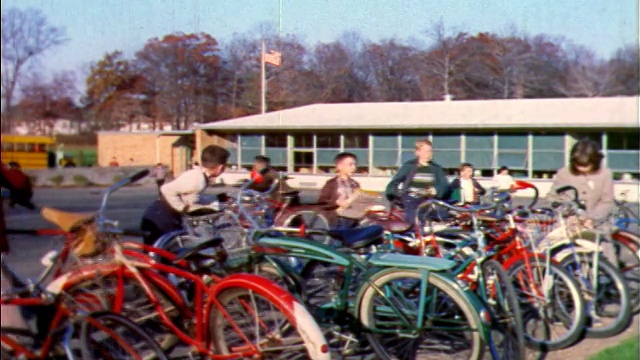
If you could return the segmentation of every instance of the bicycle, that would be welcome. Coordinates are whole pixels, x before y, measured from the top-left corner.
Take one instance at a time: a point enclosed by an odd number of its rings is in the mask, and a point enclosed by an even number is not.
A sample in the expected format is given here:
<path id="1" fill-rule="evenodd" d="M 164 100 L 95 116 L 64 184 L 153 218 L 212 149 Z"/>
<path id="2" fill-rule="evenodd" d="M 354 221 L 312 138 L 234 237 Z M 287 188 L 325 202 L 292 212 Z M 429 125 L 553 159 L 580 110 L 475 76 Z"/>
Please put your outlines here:
<path id="1" fill-rule="evenodd" d="M 86 242 L 96 242 L 103 245 L 107 259 L 77 268 L 52 282 L 58 284 L 64 279 L 64 290 L 72 290 L 75 298 L 86 306 L 96 310 L 108 310 L 126 315 L 141 323 L 154 319 L 159 328 L 154 330 L 163 335 L 172 334 L 191 348 L 191 352 L 216 359 L 243 358 L 255 356 L 307 356 L 313 359 L 328 359 L 327 344 L 318 326 L 304 307 L 292 295 L 268 280 L 251 274 L 240 274 L 224 277 L 197 272 L 202 261 L 209 267 L 214 266 L 226 254 L 219 239 L 212 239 L 204 243 L 202 250 L 213 249 L 213 254 L 209 256 L 199 251 L 188 252 L 179 258 L 167 252 L 138 243 L 126 242 L 120 245 L 120 236 L 126 232 L 117 228 L 117 223 L 106 218 L 104 214 L 109 196 L 119 188 L 144 176 L 147 172 L 140 172 L 112 186 L 105 191 L 99 210 L 93 218 L 83 224 L 94 235 L 81 239 Z M 185 298 L 180 290 L 167 277 L 182 278 L 191 285 L 191 298 Z M 166 259 L 165 263 L 157 262 L 146 253 L 154 253 Z"/>
<path id="2" fill-rule="evenodd" d="M 546 236 L 544 240 L 537 246 L 540 248 L 549 247 L 553 257 L 577 279 L 583 296 L 587 302 L 590 325 L 586 330 L 587 337 L 608 337 L 619 333 L 628 327 L 631 322 L 631 301 L 627 284 L 624 278 L 617 268 L 607 260 L 603 254 L 604 246 L 611 246 L 611 243 L 603 244 L 603 237 L 610 233 L 608 230 L 584 229 L 579 223 L 585 209 L 579 200 L 577 190 L 572 186 L 565 186 L 556 190 L 557 195 L 561 195 L 569 191 L 573 191 L 573 198 L 568 201 L 554 201 L 552 207 L 556 215 L 558 227 Z"/>
<path id="3" fill-rule="evenodd" d="M 497 205 L 470 207 L 466 208 L 451 205 L 443 201 L 432 199 L 420 205 L 417 210 L 416 214 L 428 213 L 437 207 L 444 208 L 457 214 L 464 214 L 469 216 L 472 229 L 471 233 L 456 231 L 447 234 L 450 229 L 441 230 L 441 236 L 446 233 L 451 241 L 460 242 L 460 245 L 448 250 L 446 254 L 442 254 L 436 239 L 436 231 L 431 217 L 427 216 L 424 227 L 420 226 L 422 222 L 417 216 L 415 221 L 418 231 L 417 238 L 423 240 L 419 242 L 419 255 L 424 256 L 428 254 L 427 244 L 434 245 L 433 255 L 458 261 L 458 266 L 451 272 L 460 281 L 464 281 L 478 296 L 492 313 L 491 335 L 489 339 L 489 349 L 494 359 L 525 359 L 525 344 L 522 317 L 515 290 L 506 272 L 498 261 L 492 259 L 494 253 L 487 250 L 486 238 L 480 228 L 478 217 L 478 213 L 495 210 Z M 389 239 L 393 238 L 393 234 L 387 234 Z M 430 230 L 427 236 L 422 231 Z"/>
<path id="4" fill-rule="evenodd" d="M 31 309 L 30 313 L 22 312 L 34 320 L 27 323 L 27 328 L 17 328 L 1 327 L 0 332 L 1 351 L 0 358 L 5 359 L 23 358 L 38 359 L 60 358 L 75 359 L 145 359 L 154 358 L 159 360 L 168 359 L 154 340 L 136 324 L 121 316 L 106 312 L 90 313 L 60 288 L 59 283 L 45 287 L 41 284 L 52 272 L 55 266 L 55 259 L 46 259 L 50 263 L 35 282 L 25 281 L 13 272 L 6 263 L 3 256 L 0 261 L 3 276 L 11 283 L 14 289 L 3 293 L 0 299 L 0 306 L 17 306 L 27 310 Z"/>
<path id="5" fill-rule="evenodd" d="M 230 253 L 225 271 L 252 271 L 279 279 L 296 293 L 323 326 L 329 340 L 331 352 L 337 357 L 370 352 L 372 347 L 379 357 L 387 359 L 400 357 L 407 348 L 401 345 L 390 347 L 386 342 L 393 341 L 407 345 L 408 338 L 420 344 L 422 337 L 441 337 L 449 350 L 455 352 L 454 339 L 460 342 L 462 357 L 479 358 L 483 352 L 488 329 L 489 314 L 474 294 L 460 288 L 453 278 L 447 273 L 456 263 L 441 259 L 419 258 L 398 254 L 365 254 L 370 245 L 381 239 L 382 229 L 344 231 L 336 230 L 323 234 L 343 239 L 344 248 L 340 251 L 307 239 L 305 229 L 279 227 L 261 227 L 257 221 L 251 221 L 251 213 L 240 208 L 238 212 L 243 214 L 254 227 L 247 230 L 251 235 L 244 247 Z M 159 245 L 176 252 L 182 251 L 179 241 L 169 241 L 169 236 Z M 394 323 L 395 331 L 385 327 L 391 325 L 381 319 L 392 314 L 399 314 L 401 321 Z M 299 258 L 303 268 L 299 273 L 288 264 L 291 257 Z M 435 325 L 439 323 L 446 327 L 447 320 L 457 325 L 447 327 L 454 335 Z M 439 352 L 435 346 L 427 345 L 423 352 Z M 296 232 L 298 237 L 284 236 L 282 232 Z M 392 304 L 381 309 L 379 302 Z M 318 230 L 308 229 L 310 234 L 317 234 Z M 383 296 L 377 291 L 382 289 L 387 290 Z M 203 246 L 192 239 L 196 247 Z M 208 236 L 217 236 L 214 231 Z"/>

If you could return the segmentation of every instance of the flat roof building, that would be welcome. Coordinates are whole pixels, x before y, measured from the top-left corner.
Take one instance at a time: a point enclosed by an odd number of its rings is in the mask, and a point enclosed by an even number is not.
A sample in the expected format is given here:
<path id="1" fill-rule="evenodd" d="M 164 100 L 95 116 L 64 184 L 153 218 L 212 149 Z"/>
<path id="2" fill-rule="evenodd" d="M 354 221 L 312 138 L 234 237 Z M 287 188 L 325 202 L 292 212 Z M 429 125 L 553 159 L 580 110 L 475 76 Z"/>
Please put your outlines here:
<path id="1" fill-rule="evenodd" d="M 636 177 L 640 171 L 639 136 L 639 97 L 608 97 L 600 98 L 523 99 L 390 103 L 318 104 L 196 126 L 196 153 L 206 145 L 215 144 L 226 146 L 232 153 L 231 164 L 240 167 L 249 167 L 255 155 L 264 154 L 271 158 L 273 166 L 289 172 L 326 172 L 332 169 L 334 156 L 341 151 L 349 151 L 358 155 L 358 172 L 376 175 L 387 174 L 397 168 L 405 160 L 413 156 L 415 140 L 425 138 L 431 139 L 434 145 L 434 160 L 448 169 L 456 169 L 461 162 L 470 162 L 486 176 L 492 175 L 501 166 L 508 166 L 517 174 L 529 177 L 546 177 L 567 163 L 570 148 L 580 137 L 589 137 L 601 143 L 607 164 L 617 175 L 629 173 Z"/>

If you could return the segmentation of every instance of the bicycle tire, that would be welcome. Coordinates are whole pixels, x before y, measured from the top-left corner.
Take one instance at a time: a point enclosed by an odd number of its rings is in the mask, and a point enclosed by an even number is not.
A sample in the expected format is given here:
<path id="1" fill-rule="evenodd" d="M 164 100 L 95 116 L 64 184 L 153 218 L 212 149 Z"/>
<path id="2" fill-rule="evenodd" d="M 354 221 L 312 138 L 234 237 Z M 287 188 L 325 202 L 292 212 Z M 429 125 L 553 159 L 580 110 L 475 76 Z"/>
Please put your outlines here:
<path id="1" fill-rule="evenodd" d="M 116 296 L 122 296 L 122 302 L 123 306 L 118 313 L 126 316 L 135 322 L 139 321 L 144 324 L 143 329 L 155 339 L 165 352 L 169 353 L 178 343 L 178 338 L 159 316 L 149 316 L 143 312 L 149 310 L 151 314 L 156 312 L 154 305 L 150 302 L 138 280 L 130 274 L 123 277 L 125 293 L 120 295 L 113 288 L 118 281 L 117 275 L 113 274 L 101 275 L 99 284 L 95 279 L 90 279 L 76 283 L 70 283 L 66 285 L 65 292 L 70 295 L 83 306 L 84 310 L 92 312 L 103 311 L 113 311 L 113 303 L 109 303 L 109 300 L 113 301 Z M 178 306 L 172 301 L 170 296 L 166 295 L 157 287 L 150 283 L 149 287 L 155 294 L 167 314 L 176 324 L 180 324 L 181 314 Z M 99 303 L 93 302 L 93 291 L 99 291 L 98 295 Z M 87 295 L 86 299 L 91 302 L 87 304 L 82 297 Z M 97 289 L 88 287 L 92 285 L 97 286 Z"/>
<path id="2" fill-rule="evenodd" d="M 167 357 L 153 338 L 138 325 L 132 321 L 118 314 L 107 312 L 90 314 L 89 318 L 82 322 L 80 331 L 80 342 L 81 352 L 83 360 L 96 359 L 116 359 L 123 360 L 128 359 L 145 360 L 150 359 L 163 360 L 167 360 Z M 94 320 L 105 328 L 101 328 L 95 325 L 92 320 Z M 91 333 L 92 328 L 99 331 L 96 333 Z M 125 352 L 116 352 L 118 347 Z M 96 358 L 96 354 L 102 355 Z M 131 339 L 135 337 L 135 341 Z M 112 340 L 107 342 L 104 340 Z M 125 353 L 128 357 L 124 357 Z"/>
<path id="3" fill-rule="evenodd" d="M 539 351 L 550 351 L 562 349 L 572 345 L 580 339 L 583 334 L 586 321 L 586 307 L 577 283 L 573 277 L 562 267 L 550 262 L 551 277 L 547 277 L 545 260 L 536 258 L 531 258 L 526 262 L 520 259 L 507 268 L 507 275 L 512 279 L 520 305 L 526 346 Z M 533 276 L 542 277 L 538 280 L 534 279 L 534 291 L 539 291 L 547 285 L 556 297 L 560 295 L 567 295 L 567 301 L 552 301 L 548 302 L 539 300 L 539 294 L 528 293 L 527 286 L 532 278 L 520 276 L 520 271 L 524 270 L 526 276 L 527 268 L 527 262 L 531 267 Z M 539 315 L 544 326 L 542 330 L 544 338 L 538 337 L 532 332 L 536 330 L 528 326 L 530 321 L 535 321 Z M 564 335 L 556 339 L 549 339 L 549 333 L 548 325 L 567 329 Z M 535 307 L 544 308 L 544 312 Z"/>
<path id="4" fill-rule="evenodd" d="M 634 315 L 640 313 L 640 237 L 633 233 L 626 231 L 618 231 L 610 235 L 614 245 L 617 246 L 619 251 L 616 251 L 616 258 L 611 261 L 615 260 L 617 267 L 621 272 L 626 282 L 629 289 L 629 294 L 631 301 L 631 310 Z"/>
<path id="5" fill-rule="evenodd" d="M 250 340 L 253 345 L 260 350 L 261 355 L 271 358 L 270 350 L 278 353 L 277 359 L 293 359 L 306 358 L 322 360 L 330 358 L 324 335 L 312 316 L 304 306 L 284 290 L 275 286 L 271 289 L 250 289 L 239 286 L 232 286 L 222 290 L 216 294 L 216 300 L 224 312 L 213 303 L 210 309 L 209 318 L 209 337 L 214 350 L 217 354 L 228 355 L 234 354 L 247 348 L 245 338 Z M 240 336 L 234 326 L 240 331 L 240 326 L 249 324 L 249 328 Z M 254 305 L 252 310 L 256 315 L 248 314 L 246 307 L 250 304 Z M 261 326 L 266 327 L 269 323 L 276 326 L 263 332 Z M 286 335 L 293 334 L 290 344 L 284 340 Z M 284 342 L 291 353 L 283 354 L 285 347 Z M 286 305 L 284 298 L 288 298 L 293 303 Z M 230 323 L 228 319 L 233 319 L 234 323 Z M 262 337 L 266 342 L 260 340 Z"/>
<path id="6" fill-rule="evenodd" d="M 501 264 L 494 260 L 487 260 L 482 265 L 482 271 L 486 290 L 484 296 L 480 296 L 481 299 L 486 297 L 486 304 L 492 313 L 492 323 L 491 340 L 495 349 L 491 350 L 496 352 L 494 358 L 501 359 L 522 359 L 526 358 L 524 333 L 520 308 L 517 296 L 511 280 Z M 491 283 L 495 284 L 496 281 L 501 285 L 497 287 L 492 287 Z M 502 339 L 502 341 L 497 341 L 497 339 Z"/>
<path id="7" fill-rule="evenodd" d="M 595 314 L 588 314 L 592 324 L 586 328 L 586 337 L 591 338 L 605 338 L 613 336 L 625 330 L 631 323 L 632 318 L 628 288 L 624 279 L 618 270 L 610 263 L 601 256 L 598 260 L 598 294 L 592 294 L 584 287 L 590 286 L 582 281 L 578 281 L 585 295 L 582 297 L 590 299 L 588 305 L 591 312 L 595 311 Z M 586 254 L 579 254 L 577 261 L 580 262 L 582 273 L 576 272 L 576 259 L 572 256 L 566 258 L 562 261 L 561 265 L 580 280 L 582 274 L 590 277 L 593 275 L 593 261 L 591 252 Z M 614 319 L 607 326 L 594 326 L 595 321 L 594 317 L 599 318 Z M 615 300 L 614 309 L 608 311 L 604 311 L 605 302 L 610 302 Z M 595 298 L 596 295 L 602 295 L 602 297 Z"/>
<path id="8" fill-rule="evenodd" d="M 422 353 L 418 354 L 417 346 L 424 345 L 423 340 L 430 336 L 435 336 L 436 329 L 420 331 L 420 335 L 412 338 L 404 337 L 397 332 L 400 325 L 393 322 L 397 320 L 397 314 L 382 314 L 380 322 L 376 321 L 377 297 L 382 289 L 392 291 L 393 281 L 400 280 L 401 284 L 407 284 L 407 279 L 420 282 L 422 275 L 420 271 L 393 269 L 369 281 L 362 293 L 359 314 L 359 319 L 367 330 L 366 336 L 369 343 L 380 359 L 402 359 L 427 358 L 427 354 Z M 477 330 L 484 326 L 480 323 L 477 311 L 461 293 L 455 288 L 457 285 L 435 273 L 429 273 L 427 278 L 430 294 L 436 300 L 440 294 L 446 295 L 442 302 L 434 303 L 434 310 L 437 305 L 439 311 L 450 310 L 443 307 L 456 306 L 454 316 L 444 320 L 450 323 L 454 319 L 469 325 L 470 333 L 450 331 L 441 333 L 438 338 L 431 341 L 435 345 L 433 350 L 440 353 L 433 358 L 439 358 L 443 356 L 445 351 L 439 351 L 444 346 L 456 341 L 463 342 L 456 345 L 464 346 L 465 352 L 464 357 L 470 359 L 481 359 L 484 352 L 485 345 L 481 335 Z M 412 301 L 403 295 L 403 299 L 397 299 L 396 305 L 408 305 Z M 387 331 L 390 338 L 386 342 L 377 335 L 378 331 Z M 410 306 L 414 309 L 407 309 L 403 314 L 416 316 L 415 306 Z M 437 323 L 437 319 L 425 319 L 433 324 Z M 388 298 L 382 299 L 384 304 L 388 304 Z M 379 315 L 382 311 L 384 306 L 380 306 Z M 454 346 L 448 351 L 455 351 Z M 430 308 L 430 304 L 424 308 Z M 460 335 L 457 339 L 454 335 Z"/>

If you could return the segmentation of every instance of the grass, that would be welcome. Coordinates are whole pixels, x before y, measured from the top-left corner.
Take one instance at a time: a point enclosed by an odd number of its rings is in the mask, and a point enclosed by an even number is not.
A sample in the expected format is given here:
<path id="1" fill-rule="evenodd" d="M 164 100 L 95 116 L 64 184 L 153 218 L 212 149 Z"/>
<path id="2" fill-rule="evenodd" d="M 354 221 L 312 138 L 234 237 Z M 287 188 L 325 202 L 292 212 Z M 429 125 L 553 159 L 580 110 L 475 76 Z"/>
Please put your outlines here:
<path id="1" fill-rule="evenodd" d="M 640 349 L 639 348 L 639 344 L 640 340 L 636 334 L 634 336 L 624 341 L 617 345 L 603 350 L 589 359 L 592 360 L 609 360 L 613 359 L 618 360 L 637 360 Z"/>

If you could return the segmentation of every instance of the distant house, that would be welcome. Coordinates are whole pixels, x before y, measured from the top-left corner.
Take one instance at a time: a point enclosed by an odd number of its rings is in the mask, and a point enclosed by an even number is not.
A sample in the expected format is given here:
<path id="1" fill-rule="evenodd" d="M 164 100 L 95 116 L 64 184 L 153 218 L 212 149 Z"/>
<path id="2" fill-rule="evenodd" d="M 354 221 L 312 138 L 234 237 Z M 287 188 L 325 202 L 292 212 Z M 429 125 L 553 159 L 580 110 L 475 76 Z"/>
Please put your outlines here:
<path id="1" fill-rule="evenodd" d="M 59 118 L 54 119 L 50 118 L 45 119 L 34 119 L 27 121 L 20 121 L 15 127 L 15 133 L 23 135 L 44 135 L 48 136 L 53 135 L 73 135 L 78 134 L 86 130 L 86 125 L 81 121 Z"/>

